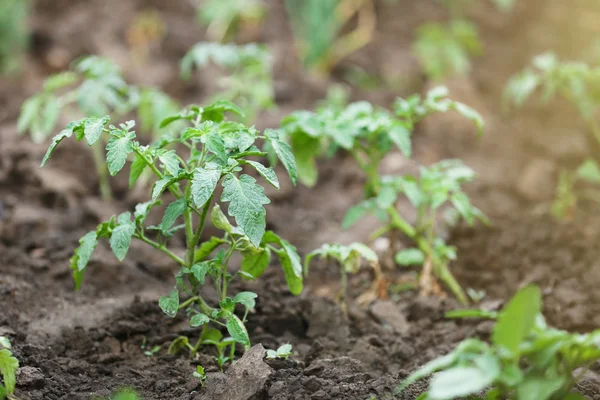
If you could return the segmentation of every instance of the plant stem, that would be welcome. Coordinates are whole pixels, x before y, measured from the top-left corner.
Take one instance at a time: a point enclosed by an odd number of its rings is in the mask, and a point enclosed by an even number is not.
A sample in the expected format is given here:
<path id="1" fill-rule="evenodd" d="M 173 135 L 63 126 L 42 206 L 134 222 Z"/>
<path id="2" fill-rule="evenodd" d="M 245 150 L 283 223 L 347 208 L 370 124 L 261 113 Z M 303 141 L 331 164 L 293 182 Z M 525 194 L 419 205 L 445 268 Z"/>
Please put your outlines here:
<path id="1" fill-rule="evenodd" d="M 99 181 L 99 186 L 101 197 L 104 201 L 112 201 L 112 191 L 110 186 L 108 169 L 104 157 L 103 150 L 100 144 L 103 142 L 99 142 L 91 147 L 95 166 L 97 174 Z"/>
<path id="2" fill-rule="evenodd" d="M 189 265 L 181 258 L 173 253 L 163 245 L 152 240 L 138 233 L 136 233 L 132 236 L 148 244 L 156 249 L 161 251 L 172 259 L 176 262 L 182 266 L 189 267 Z"/>
<path id="3" fill-rule="evenodd" d="M 205 226 L 206 220 L 207 215 L 211 205 L 214 194 L 213 194 L 204 206 L 201 213 L 200 217 L 199 226 L 195 233 L 192 237 L 192 240 L 188 243 L 188 247 L 186 255 L 188 262 L 192 265 L 194 261 L 195 254 L 196 248 L 200 240 Z"/>

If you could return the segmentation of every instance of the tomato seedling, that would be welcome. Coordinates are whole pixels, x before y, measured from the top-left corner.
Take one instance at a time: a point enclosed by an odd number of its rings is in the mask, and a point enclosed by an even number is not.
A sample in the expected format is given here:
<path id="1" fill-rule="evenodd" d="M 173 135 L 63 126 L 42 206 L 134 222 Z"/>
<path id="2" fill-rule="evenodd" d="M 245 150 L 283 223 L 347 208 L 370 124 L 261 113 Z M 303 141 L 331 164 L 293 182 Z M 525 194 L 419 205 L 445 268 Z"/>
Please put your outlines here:
<path id="1" fill-rule="evenodd" d="M 276 358 L 287 360 L 292 354 L 292 345 L 290 344 L 285 344 L 281 346 L 276 350 L 270 350 L 272 349 L 267 350 L 266 358 L 271 359 L 278 359 Z"/>
<path id="2" fill-rule="evenodd" d="M 11 348 L 11 344 L 8 338 L 0 335 L 0 372 L 2 375 L 2 382 L 0 382 L 0 399 L 3 399 L 10 395 L 14 392 L 16 384 L 16 373 L 19 367 L 19 362 L 17 358 L 12 355 Z"/>
<path id="3" fill-rule="evenodd" d="M 600 359 L 600 330 L 585 334 L 574 334 L 549 327 L 541 314 L 541 294 L 538 287 L 529 286 L 520 290 L 499 313 L 487 312 L 476 310 L 463 310 L 453 313 L 453 317 L 487 318 L 496 320 L 490 344 L 477 339 L 466 339 L 457 346 L 455 350 L 428 363 L 407 378 L 396 390 L 400 392 L 413 383 L 433 374 L 428 391 L 418 398 L 436 400 L 458 398 L 494 399 L 583 400 L 584 396 L 573 391 L 573 387 L 588 369 Z"/>
<path id="4" fill-rule="evenodd" d="M 430 291 L 431 273 L 444 281 L 463 303 L 468 300 L 448 268 L 448 263 L 455 258 L 455 249 L 446 245 L 438 233 L 437 218 L 444 204 L 449 203 L 468 224 L 484 218 L 482 213 L 470 203 L 468 197 L 461 189 L 461 185 L 473 179 L 475 174 L 459 160 L 446 160 L 430 166 L 421 168 L 419 176 L 382 176 L 379 172 L 380 165 L 386 155 L 396 147 L 409 158 L 412 152 L 411 133 L 417 123 L 430 114 L 438 112 L 457 111 L 475 124 L 481 134 L 484 124 L 478 113 L 466 105 L 447 98 L 448 92 L 446 88 L 440 87 L 430 91 L 424 98 L 415 95 L 405 99 L 398 99 L 395 104 L 395 114 L 365 102 L 353 103 L 345 107 L 334 106 L 322 108 L 316 112 L 302 111 L 296 112 L 282 120 L 282 130 L 292 146 L 297 162 L 299 178 L 305 185 L 313 186 L 317 179 L 316 160 L 326 147 L 330 154 L 340 148 L 351 154 L 366 176 L 363 201 L 349 209 L 341 224 L 347 229 L 367 214 L 374 214 L 384 221 L 385 225 L 371 235 L 372 239 L 385 234 L 393 237 L 398 231 L 414 241 L 418 248 L 399 253 L 395 258 L 399 264 L 421 264 L 426 266 L 421 278 L 423 292 Z M 417 210 L 417 221 L 413 226 L 401 216 L 396 206 L 401 195 L 405 196 Z"/>
<path id="5" fill-rule="evenodd" d="M 110 117 L 86 118 L 72 122 L 55 137 L 42 162 L 43 167 L 60 141 L 72 136 L 93 146 L 102 136 L 108 136 L 106 159 L 110 175 L 116 175 L 131 158 L 130 187 L 147 168 L 156 176 L 149 200 L 136 206 L 133 214 L 127 211 L 102 223 L 82 237 L 71 261 L 76 288 L 80 288 L 86 267 L 100 238 L 109 239 L 111 249 L 121 262 L 127 255 L 132 239 L 138 240 L 164 253 L 181 267 L 176 277 L 176 284 L 170 294 L 160 298 L 159 305 L 166 315 L 173 318 L 181 310 L 186 309 L 192 328 L 212 324 L 227 329 L 234 341 L 247 347 L 251 344 L 244 324 L 250 310 L 254 308 L 257 295 L 251 292 L 241 292 L 232 297 L 227 296 L 229 285 L 233 278 L 255 279 L 263 274 L 274 254 L 278 257 L 291 292 L 298 295 L 302 290 L 302 266 L 295 247 L 272 231 L 266 231 L 266 206 L 271 201 L 264 195 L 264 188 L 251 176 L 242 172 L 244 168 L 253 169 L 275 188 L 279 188 L 279 182 L 274 170 L 251 158 L 266 156 L 254 145 L 257 140 L 269 142 L 295 184 L 296 168 L 291 148 L 272 130 L 262 132 L 225 118 L 229 112 L 243 117 L 243 111 L 233 103 L 220 101 L 204 107 L 190 106 L 162 121 L 163 128 L 176 121 L 184 121 L 189 127 L 170 134 L 145 147 L 135 140 L 134 120 L 117 126 L 109 125 Z M 181 229 L 185 235 L 186 250 L 183 257 L 170 249 L 169 239 Z M 156 226 L 148 226 L 147 219 L 151 211 L 159 206 L 163 197 L 168 200 L 161 222 Z M 202 289 L 209 279 L 214 286 L 218 300 L 210 306 L 202 295 Z M 208 218 L 224 235 L 203 240 L 204 228 Z M 241 253 L 242 262 L 234 273 L 230 260 L 235 252 Z M 164 148 L 172 143 L 186 149 L 186 154 Z M 221 208 L 227 206 L 227 213 L 236 222 L 234 226 Z M 236 308 L 245 309 L 241 318 L 235 313 Z M 223 189 L 219 200 L 216 193 L 218 185 Z M 180 302 L 180 295 L 187 296 L 186 300 Z"/>

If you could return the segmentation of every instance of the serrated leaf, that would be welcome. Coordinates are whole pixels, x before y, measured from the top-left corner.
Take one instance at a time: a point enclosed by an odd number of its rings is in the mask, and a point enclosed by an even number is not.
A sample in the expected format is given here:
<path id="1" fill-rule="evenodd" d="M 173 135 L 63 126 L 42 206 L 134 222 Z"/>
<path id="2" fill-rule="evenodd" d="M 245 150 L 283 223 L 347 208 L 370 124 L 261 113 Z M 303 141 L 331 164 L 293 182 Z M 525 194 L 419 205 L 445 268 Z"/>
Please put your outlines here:
<path id="1" fill-rule="evenodd" d="M 246 273 L 253 277 L 248 279 L 255 279 L 261 276 L 264 272 L 268 266 L 270 262 L 270 252 L 268 249 L 258 250 L 260 251 L 254 250 L 243 251 L 242 255 L 241 270 Z"/>
<path id="2" fill-rule="evenodd" d="M 131 212 L 125 212 L 120 215 L 118 219 L 119 225 L 114 228 L 110 240 L 110 246 L 117 259 L 122 262 L 127 254 L 130 246 L 132 237 L 135 232 L 135 224 L 131 220 Z"/>
<path id="3" fill-rule="evenodd" d="M 152 190 L 152 199 L 155 200 L 158 198 L 173 181 L 173 177 L 163 177 L 163 178 L 155 182 L 155 183 Z"/>
<path id="4" fill-rule="evenodd" d="M 69 125 L 69 126 L 61 131 L 53 138 L 52 142 L 43 158 L 40 166 L 43 167 L 46 163 L 54 151 L 57 146 L 63 139 L 68 138 L 72 136 L 74 126 Z"/>
<path id="5" fill-rule="evenodd" d="M 518 352 L 519 346 L 533 327 L 536 319 L 541 310 L 541 294 L 539 288 L 535 286 L 527 286 L 519 291 L 509 302 L 500 313 L 492 335 L 492 340 L 495 345 L 500 346 L 507 351 L 514 357 L 518 357 Z"/>
<path id="6" fill-rule="evenodd" d="M 207 275 L 210 269 L 210 265 L 209 262 L 201 262 L 195 264 L 190 268 L 190 272 L 197 281 L 202 285 L 204 284 L 206 275 Z"/>
<path id="7" fill-rule="evenodd" d="M 200 313 L 193 315 L 190 321 L 190 326 L 193 327 L 197 327 L 201 326 L 210 322 L 210 319 L 207 315 Z"/>
<path id="8" fill-rule="evenodd" d="M 196 168 L 193 174 L 191 190 L 194 203 L 198 208 L 203 207 L 213 194 L 221 177 L 222 170 L 220 166 L 214 164 L 209 168 L 204 168 L 200 167 Z"/>
<path id="9" fill-rule="evenodd" d="M 228 209 L 228 214 L 235 218 L 237 225 L 244 233 L 255 247 L 259 247 L 261 241 L 265 231 L 266 223 L 266 211 L 263 205 L 271 202 L 264 194 L 264 189 L 260 186 L 256 184 L 256 180 L 248 175 L 241 175 L 239 178 L 232 174 L 228 174 L 223 181 L 223 192 L 221 198 L 221 202 L 230 202 Z"/>
<path id="10" fill-rule="evenodd" d="M 264 177 L 271 185 L 278 189 L 281 189 L 275 172 L 273 169 L 266 167 L 261 163 L 249 160 L 244 161 L 250 165 L 254 167 L 260 175 Z"/>
<path id="11" fill-rule="evenodd" d="M 123 136 L 120 137 L 116 136 L 112 136 L 106 147 L 107 153 L 107 165 L 111 176 L 115 175 L 122 169 L 126 162 L 128 156 L 133 150 L 133 145 L 132 140 L 136 135 L 132 132 L 123 132 Z"/>
<path id="12" fill-rule="evenodd" d="M 86 267 L 98 243 L 96 231 L 90 231 L 79 240 L 80 246 L 74 251 L 77 256 L 77 267 L 78 271 L 83 271 Z"/>
<path id="13" fill-rule="evenodd" d="M 103 132 L 105 126 L 108 122 L 110 118 L 107 116 L 100 118 L 90 117 L 92 118 L 87 118 L 84 122 L 84 132 L 85 138 L 87 142 L 90 146 L 97 142 L 101 136 Z"/>
<path id="14" fill-rule="evenodd" d="M 160 229 L 163 234 L 169 231 L 178 218 L 183 214 L 187 206 L 185 198 L 181 198 L 174 201 L 169 204 L 166 209 L 162 220 L 159 226 Z"/>
<path id="15" fill-rule="evenodd" d="M 244 305 L 247 309 L 251 309 L 255 307 L 256 304 L 255 299 L 258 297 L 256 293 L 245 291 L 247 292 L 241 292 L 236 295 L 233 299 L 234 303 L 238 303 Z"/>
<path id="16" fill-rule="evenodd" d="M 169 317 L 174 318 L 178 312 L 179 302 L 179 294 L 177 289 L 173 289 L 169 296 L 161 296 L 159 300 L 159 306 L 164 313 Z"/>
<path id="17" fill-rule="evenodd" d="M 234 230 L 234 228 L 231 224 L 227 218 L 223 213 L 219 205 L 215 204 L 211 212 L 211 221 L 216 228 L 224 231 L 231 234 Z"/>
<path id="18" fill-rule="evenodd" d="M 16 372 L 19 367 L 19 363 L 18 359 L 13 356 L 11 352 L 7 349 L 2 349 L 0 352 L 0 370 L 2 373 L 4 384 L 8 393 L 13 393 L 15 389 L 16 383 Z"/>
<path id="19" fill-rule="evenodd" d="M 278 139 L 271 139 L 270 143 L 278 158 L 281 162 L 287 171 L 290 178 L 294 186 L 296 185 L 297 177 L 297 171 L 296 162 L 290 146 L 286 143 Z"/>
<path id="20" fill-rule="evenodd" d="M 147 165 L 146 161 L 140 155 L 136 154 L 134 159 L 130 166 L 129 188 L 131 189 L 139 178 L 143 172 Z"/>
<path id="21" fill-rule="evenodd" d="M 179 172 L 180 163 L 174 150 L 169 150 L 159 155 L 158 158 L 163 165 L 166 171 L 172 176 L 177 176 Z"/>
<path id="22" fill-rule="evenodd" d="M 411 157 L 412 151 L 411 136 L 411 132 L 403 125 L 399 123 L 395 123 L 390 129 L 388 133 L 389 137 L 392 141 L 398 148 L 406 157 Z"/>
<path id="23" fill-rule="evenodd" d="M 226 323 L 227 330 L 232 338 L 237 342 L 245 346 L 250 346 L 250 341 L 247 330 L 243 323 L 236 315 L 232 314 Z"/>

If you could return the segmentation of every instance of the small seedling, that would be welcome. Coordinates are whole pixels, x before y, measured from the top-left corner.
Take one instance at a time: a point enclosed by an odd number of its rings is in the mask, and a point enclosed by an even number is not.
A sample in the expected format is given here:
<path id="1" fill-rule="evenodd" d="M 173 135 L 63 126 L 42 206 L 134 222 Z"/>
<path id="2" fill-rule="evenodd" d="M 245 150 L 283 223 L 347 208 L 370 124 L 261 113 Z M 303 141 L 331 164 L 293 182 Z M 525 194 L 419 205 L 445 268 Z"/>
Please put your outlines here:
<path id="1" fill-rule="evenodd" d="M 448 263 L 456 257 L 454 248 L 447 246 L 438 233 L 437 221 L 443 205 L 449 203 L 469 225 L 484 216 L 471 203 L 460 186 L 474 178 L 474 173 L 459 160 L 446 160 L 430 166 L 421 168 L 419 176 L 382 176 L 379 172 L 379 167 L 385 156 L 396 147 L 407 157 L 411 156 L 411 134 L 416 124 L 430 114 L 455 110 L 474 123 L 480 134 L 483 129 L 483 121 L 477 112 L 465 105 L 447 98 L 448 90 L 442 87 L 431 90 L 424 99 L 417 95 L 395 101 L 395 114 L 365 102 L 352 103 L 344 108 L 324 108 L 315 112 L 299 111 L 282 120 L 282 129 L 292 146 L 297 162 L 299 178 L 305 185 L 313 186 L 317 179 L 316 160 L 326 148 L 329 155 L 341 148 L 349 152 L 366 175 L 363 201 L 349 209 L 342 223 L 343 228 L 349 228 L 367 214 L 374 214 L 385 222 L 384 226 L 371 235 L 372 240 L 384 234 L 391 236 L 391 243 L 396 243 L 395 235 L 400 232 L 413 240 L 418 248 L 400 252 L 395 258 L 398 263 L 404 265 L 420 264 L 426 267 L 421 276 L 422 290 L 427 293 L 432 288 L 431 273 L 443 280 L 463 303 L 468 300 L 448 269 Z M 401 216 L 396 206 L 402 194 L 417 210 L 417 221 L 413 226 Z"/>
<path id="2" fill-rule="evenodd" d="M 276 350 L 270 350 L 272 349 L 267 350 L 266 358 L 271 359 L 282 359 L 287 360 L 292 354 L 292 345 L 290 344 L 285 344 L 281 346 Z"/>
<path id="3" fill-rule="evenodd" d="M 198 18 L 201 23 L 208 26 L 207 31 L 208 37 L 213 41 L 222 43 L 233 38 L 241 26 L 251 24 L 257 25 L 263 18 L 266 12 L 264 4 L 261 0 L 204 0 L 198 7 Z"/>
<path id="4" fill-rule="evenodd" d="M 340 283 L 341 288 L 338 298 L 344 310 L 346 310 L 347 288 L 347 275 L 357 273 L 361 266 L 363 258 L 372 266 L 375 271 L 377 276 L 377 281 L 379 278 L 379 261 L 375 252 L 365 245 L 361 243 L 353 243 L 349 245 L 333 244 L 326 244 L 306 255 L 304 266 L 304 273 L 307 277 L 310 264 L 314 257 L 318 256 L 324 259 L 330 258 L 335 260 L 339 263 L 341 276 Z"/>
<path id="5" fill-rule="evenodd" d="M 141 400 L 141 398 L 134 389 L 128 388 L 123 388 L 118 390 L 112 394 L 107 398 L 104 398 L 94 397 L 94 399 L 99 400 Z"/>
<path id="6" fill-rule="evenodd" d="M 520 290 L 499 313 L 474 310 L 469 314 L 463 311 L 461 316 L 496 319 L 490 344 L 477 339 L 467 339 L 460 343 L 453 352 L 430 362 L 408 377 L 396 390 L 400 392 L 413 383 L 433 374 L 428 391 L 418 398 L 436 400 L 459 398 L 494 399 L 583 400 L 584 396 L 573 391 L 574 386 L 591 366 L 600 359 L 600 330 L 585 334 L 574 334 L 548 327 L 541 313 L 541 294 L 538 287 L 529 286 Z"/>
<path id="7" fill-rule="evenodd" d="M 150 358 L 154 357 L 160 350 L 161 348 L 162 347 L 157 345 L 151 348 L 150 350 L 147 346 L 147 339 L 145 336 L 140 347 L 144 352 L 144 355 Z"/>
<path id="8" fill-rule="evenodd" d="M 527 100 L 539 91 L 542 103 L 546 103 L 556 96 L 561 96 L 571 103 L 577 110 L 597 143 L 600 144 L 600 127 L 598 123 L 596 113 L 600 105 L 600 67 L 593 67 L 581 62 L 560 62 L 553 53 L 545 53 L 534 58 L 532 65 L 517 74 L 510 79 L 505 90 L 505 100 L 507 104 L 511 103 L 518 107 L 523 106 Z M 579 199 L 586 198 L 600 203 L 600 189 L 589 189 L 579 190 L 577 183 L 582 182 L 596 184 L 600 184 L 600 167 L 594 159 L 586 159 L 575 172 L 562 171 L 558 182 L 555 199 L 552 206 L 552 212 L 556 217 L 564 219 L 572 215 Z"/>
<path id="9" fill-rule="evenodd" d="M 249 123 L 254 121 L 258 114 L 275 107 L 271 59 L 271 55 L 265 47 L 254 44 L 242 45 L 207 43 L 203 42 L 195 45 L 184 57 L 181 61 L 181 77 L 185 80 L 190 79 L 194 67 L 204 68 L 211 62 L 231 73 L 219 81 L 222 90 L 214 96 L 214 101 L 223 100 L 233 101 L 240 105 L 246 112 L 245 122 Z"/>
<path id="10" fill-rule="evenodd" d="M 201 333 L 194 346 L 189 342 L 189 338 L 185 336 L 180 336 L 172 342 L 168 350 L 168 354 L 177 354 L 186 349 L 190 352 L 190 358 L 194 358 L 201 346 L 214 346 L 216 351 L 215 360 L 220 369 L 223 370 L 226 363 L 234 360 L 236 340 L 231 337 L 223 337 L 223 334 L 217 329 L 208 328 L 204 325 Z"/>
<path id="11" fill-rule="evenodd" d="M 17 358 L 12 355 L 11 348 L 11 344 L 8 338 L 0 335 L 0 372 L 2 375 L 2 382 L 0 382 L 0 399 L 3 399 L 14 393 L 16 382 L 16 373 L 19 367 L 19 362 Z"/>
<path id="12" fill-rule="evenodd" d="M 229 298 L 228 287 L 233 278 L 255 279 L 263 274 L 274 254 L 278 256 L 291 292 L 298 295 L 302 290 L 302 266 L 295 247 L 272 231 L 266 231 L 266 211 L 264 206 L 270 202 L 256 179 L 242 172 L 244 168 L 253 169 L 275 188 L 279 188 L 279 182 L 274 170 L 251 158 L 266 156 L 254 145 L 257 140 L 267 141 L 274 150 L 295 184 L 296 166 L 290 146 L 281 141 L 277 132 L 268 130 L 261 134 L 257 129 L 226 119 L 227 112 L 243 116 L 242 110 L 233 103 L 222 101 L 204 107 L 191 106 L 161 122 L 163 127 L 175 121 L 185 121 L 189 126 L 178 133 L 168 134 L 149 146 L 144 146 L 135 140 L 134 120 L 117 126 L 109 125 L 109 117 L 84 119 L 72 122 L 55 137 L 42 162 L 43 167 L 61 141 L 72 136 L 81 142 L 84 138 L 92 145 L 103 136 L 108 136 L 106 159 L 110 175 L 116 175 L 130 159 L 130 187 L 146 168 L 152 171 L 156 178 L 149 201 L 136 205 L 134 213 L 125 212 L 104 222 L 81 238 L 70 263 L 77 289 L 81 286 L 86 267 L 100 238 L 108 239 L 113 252 L 120 262 L 126 257 L 132 240 L 136 239 L 164 253 L 181 267 L 176 277 L 176 285 L 169 295 L 160 297 L 159 306 L 167 316 L 174 318 L 180 310 L 186 309 L 192 328 L 213 324 L 227 330 L 234 341 L 248 348 L 250 341 L 244 322 L 254 306 L 257 293 L 241 292 Z M 181 229 L 185 235 L 186 250 L 183 256 L 170 249 L 169 239 Z M 158 208 L 163 198 L 168 202 L 159 226 L 148 226 L 147 219 L 151 211 Z M 210 306 L 200 292 L 209 279 L 214 286 L 219 301 Z M 208 218 L 224 235 L 203 240 L 204 227 Z M 242 263 L 236 271 L 230 270 L 230 259 L 236 252 L 242 255 Z M 164 147 L 176 142 L 188 150 L 187 155 Z M 232 224 L 220 207 L 228 205 L 227 213 L 237 224 Z M 215 199 L 218 185 L 222 187 L 220 200 Z M 240 307 L 245 310 L 240 318 L 235 312 Z M 180 294 L 189 298 L 180 303 Z"/>
<path id="13" fill-rule="evenodd" d="M 26 0 L 3 0 L 0 4 L 0 36 L 2 39 L 0 42 L 0 73 L 10 73 L 19 69 L 23 53 L 27 46 L 29 31 L 27 20 L 29 10 L 30 2 Z"/>
<path id="14" fill-rule="evenodd" d="M 204 387 L 206 383 L 207 376 L 204 367 L 200 366 L 199 364 L 196 368 L 196 370 L 193 374 L 193 377 L 198 379 L 199 380 L 202 387 Z"/>

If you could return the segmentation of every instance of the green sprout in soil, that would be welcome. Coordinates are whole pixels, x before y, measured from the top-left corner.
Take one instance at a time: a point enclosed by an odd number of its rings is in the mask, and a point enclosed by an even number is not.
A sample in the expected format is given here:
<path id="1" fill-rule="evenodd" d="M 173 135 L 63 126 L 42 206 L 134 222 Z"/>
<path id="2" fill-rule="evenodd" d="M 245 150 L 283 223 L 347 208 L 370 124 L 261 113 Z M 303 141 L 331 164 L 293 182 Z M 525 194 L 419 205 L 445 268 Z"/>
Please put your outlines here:
<path id="1" fill-rule="evenodd" d="M 0 335 L 0 372 L 2 376 L 2 382 L 0 382 L 0 399 L 4 399 L 15 392 L 16 381 L 16 373 L 19 367 L 19 362 L 17 358 L 12 355 L 11 348 L 11 344 L 8 338 Z"/>
<path id="2" fill-rule="evenodd" d="M 228 71 L 229 75 L 220 79 L 219 84 L 222 90 L 214 96 L 212 100 L 228 100 L 239 104 L 246 112 L 246 123 L 252 123 L 260 112 L 275 108 L 271 60 L 271 55 L 265 47 L 256 44 L 240 45 L 210 43 L 202 42 L 195 45 L 184 57 L 181 61 L 181 77 L 185 80 L 190 79 L 194 67 L 201 68 L 207 67 L 210 62 Z"/>
<path id="3" fill-rule="evenodd" d="M 375 252 L 363 243 L 353 243 L 349 245 L 333 244 L 326 244 L 306 255 L 304 265 L 304 273 L 306 278 L 310 264 L 314 257 L 318 256 L 323 259 L 333 259 L 339 263 L 341 276 L 340 281 L 340 290 L 338 299 L 344 311 L 348 308 L 346 304 L 347 295 L 348 274 L 354 274 L 358 272 L 364 258 L 372 267 L 376 273 L 376 282 L 380 282 L 380 277 L 379 260 Z"/>
<path id="4" fill-rule="evenodd" d="M 269 359 L 282 359 L 287 360 L 292 354 L 292 345 L 290 344 L 285 344 L 281 346 L 276 350 L 270 350 L 272 349 L 267 350 L 266 354 L 266 358 Z"/>
<path id="5" fill-rule="evenodd" d="M 534 93 L 539 92 L 541 97 L 541 101 L 545 104 L 558 95 L 574 105 L 598 145 L 600 143 L 600 127 L 598 123 L 596 113 L 600 105 L 600 67 L 592 67 L 582 62 L 560 62 L 553 53 L 545 53 L 534 58 L 532 65 L 512 77 L 508 83 L 505 92 L 505 100 L 521 108 Z M 600 190 L 586 188 L 580 189 L 578 183 L 600 184 L 600 167 L 597 161 L 592 159 L 587 159 L 574 171 L 562 171 L 558 182 L 555 199 L 552 206 L 552 212 L 556 217 L 564 219 L 572 215 L 580 198 L 600 202 Z"/>
<path id="6" fill-rule="evenodd" d="M 240 292 L 229 298 L 229 285 L 234 278 L 255 279 L 263 274 L 273 255 L 278 256 L 291 292 L 298 295 L 302 290 L 302 266 L 295 247 L 272 231 L 266 231 L 266 210 L 263 206 L 271 202 L 265 195 L 263 187 L 251 176 L 242 172 L 244 168 L 255 171 L 274 187 L 279 188 L 278 178 L 272 169 L 253 159 L 266 156 L 254 145 L 257 140 L 269 142 L 295 184 L 296 168 L 291 148 L 272 130 L 262 132 L 225 118 L 228 112 L 244 117 L 242 110 L 233 103 L 222 101 L 204 107 L 190 106 L 163 121 L 163 127 L 177 121 L 185 121 L 189 126 L 177 133 L 167 134 L 150 145 L 144 146 L 135 140 L 134 120 L 117 126 L 108 125 L 110 117 L 86 118 L 72 122 L 55 137 L 42 162 L 43 166 L 63 139 L 73 136 L 79 141 L 85 140 L 92 146 L 103 136 L 107 136 L 106 161 L 110 175 L 116 175 L 130 159 L 130 186 L 134 184 L 144 170 L 149 169 L 156 176 L 149 201 L 136 205 L 134 214 L 129 211 L 102 223 L 82 237 L 70 263 L 77 289 L 81 286 L 86 267 L 100 238 L 108 239 L 113 253 L 121 262 L 126 256 L 134 238 L 165 254 L 181 267 L 171 294 L 160 297 L 159 305 L 165 314 L 172 318 L 185 309 L 192 327 L 202 327 L 205 336 L 208 324 L 227 330 L 233 341 L 248 348 L 250 341 L 245 325 L 249 312 L 254 308 L 257 295 L 251 292 Z M 169 244 L 169 239 L 181 229 L 185 235 L 186 250 L 184 255 L 177 254 Z M 159 225 L 148 225 L 149 214 L 161 204 L 161 198 L 168 202 Z M 202 288 L 210 281 L 215 288 L 217 299 L 211 306 L 202 295 Z M 224 234 L 204 240 L 203 235 L 207 219 Z M 235 252 L 242 255 L 241 265 L 234 271 L 230 261 Z M 178 144 L 186 153 L 165 149 L 168 144 Z M 237 225 L 232 224 L 223 211 L 224 206 Z M 202 338 L 192 347 L 195 352 L 202 343 Z M 218 198 L 217 189 L 220 185 L 223 193 Z M 236 308 L 242 310 L 241 317 L 236 314 Z"/>
<path id="7" fill-rule="evenodd" d="M 123 388 L 116 391 L 107 398 L 96 398 L 96 397 L 93 399 L 100 400 L 141 400 L 141 398 L 134 389 L 128 388 Z"/>
<path id="8" fill-rule="evenodd" d="M 266 11 L 264 4 L 261 0 L 204 0 L 198 7 L 198 19 L 203 25 L 207 25 L 207 35 L 211 40 L 222 43 L 231 40 L 240 29 L 242 27 L 246 25 L 258 25 L 265 15 Z"/>
<path id="9" fill-rule="evenodd" d="M 27 20 L 30 3 L 28 0 L 3 0 L 0 4 L 0 36 L 2 39 L 0 42 L 0 73 L 10 73 L 19 69 L 21 62 L 22 56 L 27 46 L 29 31 Z"/>
<path id="10" fill-rule="evenodd" d="M 424 293 L 430 293 L 434 287 L 431 273 L 442 280 L 462 302 L 467 302 L 467 298 L 449 270 L 448 263 L 456 257 L 455 249 L 447 245 L 440 235 L 437 221 L 443 207 L 449 203 L 469 225 L 485 216 L 471 204 L 467 196 L 460 187 L 474 178 L 474 173 L 459 160 L 445 160 L 433 165 L 421 168 L 418 176 L 383 176 L 379 171 L 383 158 L 396 147 L 407 157 L 411 157 L 411 134 L 417 123 L 430 114 L 454 110 L 473 122 L 481 133 L 483 129 L 483 121 L 477 112 L 465 105 L 447 98 L 447 89 L 440 87 L 430 91 L 424 99 L 417 95 L 395 101 L 395 114 L 365 102 L 353 103 L 344 108 L 326 107 L 315 112 L 301 111 L 293 113 L 282 121 L 282 130 L 292 146 L 297 161 L 299 180 L 309 186 L 315 185 L 317 178 L 316 160 L 327 148 L 330 155 L 338 149 L 347 150 L 366 175 L 363 201 L 349 209 L 342 223 L 344 228 L 350 227 L 367 214 L 374 214 L 386 224 L 371 235 L 372 239 L 385 235 L 389 235 L 393 244 L 398 233 L 405 235 L 415 243 L 416 248 L 398 253 L 395 258 L 397 263 L 403 265 L 419 264 L 425 266 L 421 277 L 421 288 Z M 401 196 L 407 198 L 417 211 L 417 221 L 411 225 L 399 212 L 397 206 Z"/>
<path id="11" fill-rule="evenodd" d="M 600 330 L 585 334 L 574 334 L 549 327 L 541 314 L 541 294 L 538 287 L 529 286 L 520 290 L 499 313 L 471 310 L 454 311 L 451 317 L 488 318 L 496 321 L 489 344 L 478 339 L 467 339 L 460 343 L 453 352 L 428 363 L 407 378 L 396 390 L 400 392 L 413 383 L 433 374 L 428 391 L 418 399 L 441 400 L 460 398 L 481 399 L 584 400 L 584 396 L 572 391 L 574 386 L 594 363 L 600 360 Z"/>
<path id="12" fill-rule="evenodd" d="M 204 367 L 200 365 L 198 365 L 195 372 L 193 373 L 193 377 L 199 380 L 202 387 L 204 387 L 206 383 L 207 377 Z"/>

